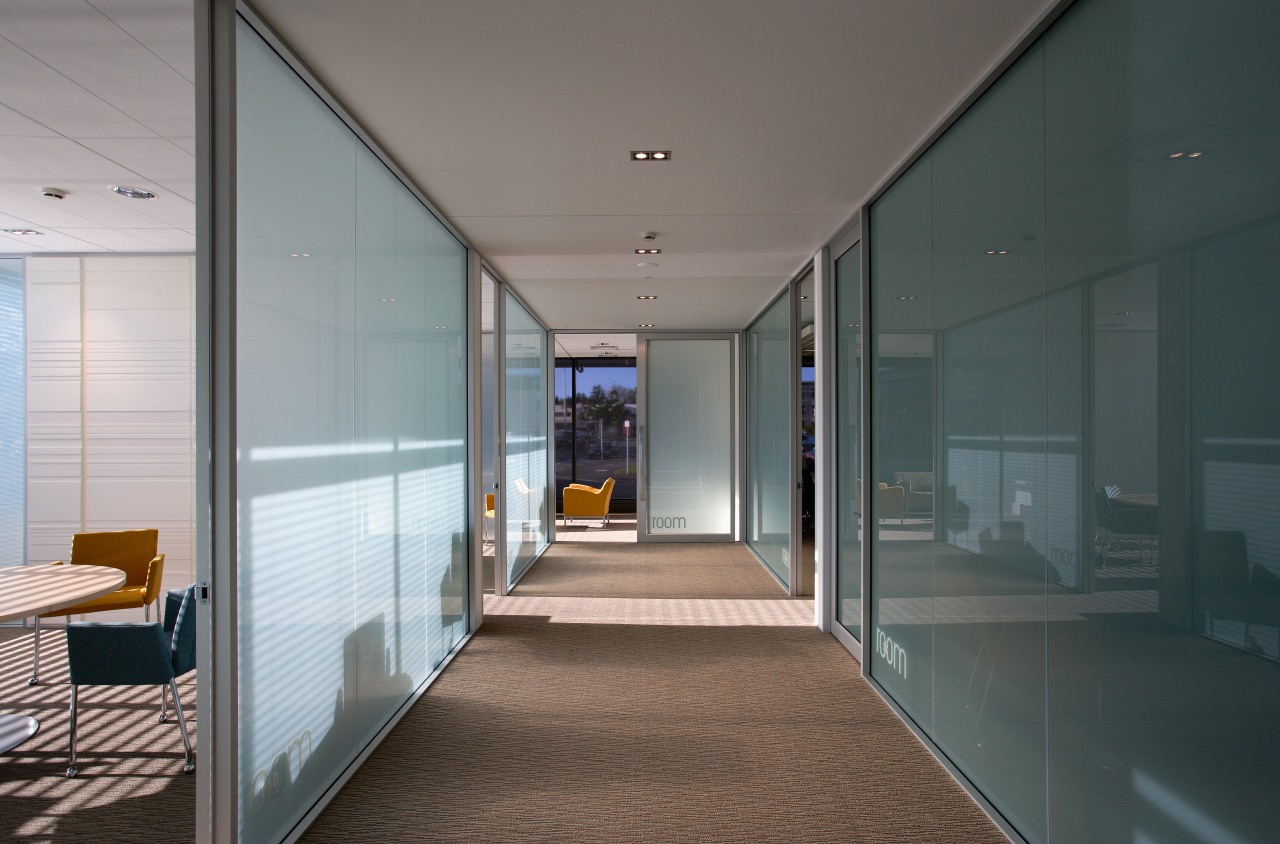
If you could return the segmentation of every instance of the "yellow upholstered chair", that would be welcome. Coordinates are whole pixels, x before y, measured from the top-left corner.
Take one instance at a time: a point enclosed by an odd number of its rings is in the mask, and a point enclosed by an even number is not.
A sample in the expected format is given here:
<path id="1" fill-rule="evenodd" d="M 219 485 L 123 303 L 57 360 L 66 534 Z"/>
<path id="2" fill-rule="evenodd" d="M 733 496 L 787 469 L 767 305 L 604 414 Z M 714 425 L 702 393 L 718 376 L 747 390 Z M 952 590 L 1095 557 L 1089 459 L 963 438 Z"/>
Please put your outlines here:
<path id="1" fill-rule="evenodd" d="M 571 484 L 565 487 L 563 493 L 563 514 L 566 522 L 571 518 L 601 518 L 603 526 L 608 524 L 609 509 L 611 497 L 615 482 L 613 478 L 608 478 L 599 489 L 583 484 Z"/>
<path id="2" fill-rule="evenodd" d="M 900 485 L 890 486 L 882 482 L 878 484 L 879 492 L 879 505 L 877 514 L 880 520 L 896 517 L 900 519 L 900 524 L 904 523 L 906 490 Z"/>
<path id="3" fill-rule="evenodd" d="M 149 620 L 149 605 L 156 602 L 158 619 L 164 555 L 157 553 L 159 532 L 155 529 L 74 533 L 69 561 L 71 565 L 102 565 L 124 570 L 126 577 L 125 584 L 118 590 L 75 606 L 46 613 L 42 617 L 71 616 L 89 613 L 142 607 L 144 611 L 144 620 Z M 33 685 L 39 683 L 39 659 L 40 615 L 36 618 L 33 672 L 28 684 Z M 52 565 L 62 565 L 61 560 Z"/>
<path id="4" fill-rule="evenodd" d="M 495 493 L 487 493 L 485 496 L 485 509 L 483 517 L 482 529 L 482 539 L 486 542 L 492 541 L 493 537 L 494 526 L 496 518 L 495 503 Z"/>

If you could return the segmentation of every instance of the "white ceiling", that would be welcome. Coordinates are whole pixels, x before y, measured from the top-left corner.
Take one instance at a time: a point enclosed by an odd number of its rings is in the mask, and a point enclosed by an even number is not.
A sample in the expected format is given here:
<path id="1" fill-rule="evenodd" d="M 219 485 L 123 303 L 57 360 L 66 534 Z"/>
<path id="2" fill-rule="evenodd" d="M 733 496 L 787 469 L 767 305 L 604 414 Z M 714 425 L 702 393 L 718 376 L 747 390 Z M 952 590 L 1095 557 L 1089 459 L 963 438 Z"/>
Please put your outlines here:
<path id="1" fill-rule="evenodd" d="M 0 235 L 0 253 L 25 254 L 52 252 L 192 252 L 195 246 L 194 77 L 193 14 L 191 0 L 0 0 L 0 229 L 33 228 L 41 235 Z M 130 200 L 110 192 L 111 185 L 143 186 L 158 194 L 154 200 Z M 41 196 L 41 187 L 60 187 L 67 195 L 61 200 Z"/>
<path id="2" fill-rule="evenodd" d="M 644 5 L 602 0 L 377 0 L 258 0 L 256 6 L 436 204 L 551 327 L 631 331 L 644 322 L 661 328 L 741 328 L 1034 20 L 1050 0 L 652 0 Z M 193 74 L 191 0 L 0 0 L 0 228 L 36 227 L 40 237 L 0 236 L 0 254 L 46 251 L 190 251 L 194 245 Z M 161 198 L 143 202 L 118 198 L 106 188 L 121 181 L 151 187 Z M 671 149 L 671 162 L 630 162 L 631 149 Z M 658 232 L 659 256 L 636 257 L 644 231 Z M 48 184 L 68 189 L 65 200 L 42 199 L 37 190 Z"/>

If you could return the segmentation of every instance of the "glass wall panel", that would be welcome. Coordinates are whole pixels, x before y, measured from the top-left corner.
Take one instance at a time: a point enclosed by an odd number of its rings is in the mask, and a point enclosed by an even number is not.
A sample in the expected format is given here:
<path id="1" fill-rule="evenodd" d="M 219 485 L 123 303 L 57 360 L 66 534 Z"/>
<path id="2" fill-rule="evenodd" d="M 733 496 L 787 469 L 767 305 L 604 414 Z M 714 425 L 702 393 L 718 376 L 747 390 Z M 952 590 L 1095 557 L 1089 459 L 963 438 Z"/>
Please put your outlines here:
<path id="1" fill-rule="evenodd" d="M 872 675 L 1010 823 L 1029 841 L 1234 842 L 1271 840 L 1279 821 L 1271 794 L 1280 774 L 1280 540 L 1280 371 L 1270 365 L 1280 350 L 1272 324 L 1280 303 L 1280 115 L 1279 9 L 1273 4 L 1079 0 L 872 206 L 870 214 L 876 430 L 870 469 L 878 486 L 872 579 Z M 912 486 L 923 471 L 936 477 L 934 502 L 911 501 Z"/>
<path id="2" fill-rule="evenodd" d="M 25 315 L 22 258 L 0 259 L 0 566 L 23 564 L 25 560 L 26 447 L 25 443 L 26 421 Z"/>
<path id="3" fill-rule="evenodd" d="M 243 21 L 238 32 L 238 405 L 240 838 L 255 842 L 281 839 L 466 633 L 465 322 L 466 250 Z"/>
<path id="4" fill-rule="evenodd" d="M 791 329 L 791 298 L 789 288 L 746 331 L 747 415 L 745 431 L 747 439 L 746 469 L 747 501 L 745 530 L 748 543 L 784 585 L 789 585 L 792 505 L 792 496 Z"/>
<path id="5" fill-rule="evenodd" d="M 834 393 L 836 425 L 835 439 L 837 463 L 836 494 L 837 545 L 836 584 L 836 618 L 857 640 L 861 641 L 862 583 L 862 511 L 860 485 L 862 473 L 861 413 L 862 407 L 862 289 L 861 244 L 856 243 L 835 260 L 835 308 L 836 312 L 835 389 Z"/>
<path id="6" fill-rule="evenodd" d="M 547 332 L 509 291 L 505 291 L 504 367 L 505 459 L 505 527 L 508 583 L 512 584 L 547 546 L 550 512 L 547 482 L 550 455 L 548 429 L 548 385 L 550 360 Z"/>
<path id="7" fill-rule="evenodd" d="M 635 358 L 586 358 L 564 357 L 556 360 L 556 462 L 557 496 L 562 500 L 564 487 L 572 483 L 580 483 L 599 488 L 609 478 L 616 482 L 610 499 L 610 513 L 633 512 L 636 500 L 637 372 Z"/>
<path id="8" fill-rule="evenodd" d="M 645 412 L 646 420 L 647 524 L 641 535 L 672 536 L 686 535 L 727 536 L 732 534 L 734 438 L 733 380 L 733 339 L 648 339 L 644 343 Z"/>

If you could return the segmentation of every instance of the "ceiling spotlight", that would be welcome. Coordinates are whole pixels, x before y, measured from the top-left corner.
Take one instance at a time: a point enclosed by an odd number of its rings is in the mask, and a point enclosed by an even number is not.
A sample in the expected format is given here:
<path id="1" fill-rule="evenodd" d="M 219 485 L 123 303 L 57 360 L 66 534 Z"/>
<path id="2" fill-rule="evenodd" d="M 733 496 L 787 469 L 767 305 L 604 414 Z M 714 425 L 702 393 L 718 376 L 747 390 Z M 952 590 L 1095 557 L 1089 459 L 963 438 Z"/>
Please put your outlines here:
<path id="1" fill-rule="evenodd" d="M 290 253 L 291 257 L 310 257 L 310 252 L 294 252 Z"/>
<path id="2" fill-rule="evenodd" d="M 13 229 L 4 229 L 3 232 L 12 235 L 21 235 L 25 236 L 34 235 L 41 235 L 44 233 L 35 229 L 25 228 L 15 228 Z"/>
<path id="3" fill-rule="evenodd" d="M 645 324 L 638 324 L 638 327 L 644 328 L 648 328 L 655 327 L 655 324 L 643 323 Z"/>
<path id="4" fill-rule="evenodd" d="M 393 297 L 383 298 L 380 300 L 385 303 L 393 303 L 397 301 L 397 298 Z"/>
<path id="5" fill-rule="evenodd" d="M 901 301 L 911 301 L 917 299 L 917 295 L 903 295 L 895 298 Z"/>
<path id="6" fill-rule="evenodd" d="M 1188 158 L 1197 158 L 1203 156 L 1204 153 L 1200 151 L 1189 153 Z"/>
<path id="7" fill-rule="evenodd" d="M 632 150 L 630 154 L 630 159 L 634 161 L 659 160 L 670 160 L 671 156 L 671 151 L 636 151 Z"/>
<path id="8" fill-rule="evenodd" d="M 1186 153 L 1180 151 L 1172 153 L 1167 156 L 1171 159 L 1175 159 L 1182 158 Z"/>
<path id="9" fill-rule="evenodd" d="M 636 254 L 640 255 L 649 254 L 660 254 L 662 250 L 655 248 L 648 249 L 642 248 L 634 250 Z"/>
<path id="10" fill-rule="evenodd" d="M 655 295 L 638 295 L 637 298 L 639 300 L 656 300 L 658 297 Z"/>
<path id="11" fill-rule="evenodd" d="M 808 295 L 801 295 L 800 298 L 802 300 L 806 300 L 809 298 Z"/>
<path id="12" fill-rule="evenodd" d="M 647 160 L 649 157 L 649 153 L 637 151 L 632 151 L 631 156 L 632 160 Z"/>
<path id="13" fill-rule="evenodd" d="M 1005 250 L 999 250 L 997 254 L 1002 255 L 1007 255 L 1009 251 Z"/>
<path id="14" fill-rule="evenodd" d="M 153 192 L 144 188 L 125 185 L 113 185 L 110 189 L 114 192 L 127 198 L 147 200 L 156 198 L 158 196 Z"/>
<path id="15" fill-rule="evenodd" d="M 442 330 L 447 329 L 447 325 L 437 325 L 433 327 L 437 330 Z"/>
<path id="16" fill-rule="evenodd" d="M 653 158 L 657 160 L 662 160 L 666 159 L 668 155 L 666 152 L 658 151 L 653 154 Z"/>

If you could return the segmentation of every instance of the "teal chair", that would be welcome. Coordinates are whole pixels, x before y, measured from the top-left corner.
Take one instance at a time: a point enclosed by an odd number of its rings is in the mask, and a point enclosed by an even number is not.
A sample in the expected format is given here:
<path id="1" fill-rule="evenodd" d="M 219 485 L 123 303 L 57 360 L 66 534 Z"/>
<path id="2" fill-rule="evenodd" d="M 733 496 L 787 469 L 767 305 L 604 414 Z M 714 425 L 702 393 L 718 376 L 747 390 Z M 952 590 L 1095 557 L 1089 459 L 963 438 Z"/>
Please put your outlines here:
<path id="1" fill-rule="evenodd" d="M 196 667 L 196 597 L 193 585 L 181 590 L 173 590 L 167 594 L 163 625 L 157 622 L 141 623 L 102 622 L 72 623 L 66 627 L 68 661 L 70 672 L 70 756 L 66 777 L 75 777 L 78 772 L 76 765 L 78 687 L 82 685 L 160 685 L 162 692 L 161 723 L 168 719 L 168 693 L 172 694 L 174 708 L 185 748 L 184 773 L 191 773 L 195 768 L 190 741 L 175 679 Z"/>

